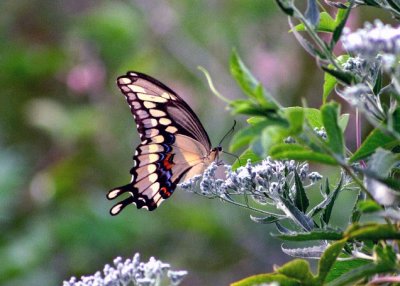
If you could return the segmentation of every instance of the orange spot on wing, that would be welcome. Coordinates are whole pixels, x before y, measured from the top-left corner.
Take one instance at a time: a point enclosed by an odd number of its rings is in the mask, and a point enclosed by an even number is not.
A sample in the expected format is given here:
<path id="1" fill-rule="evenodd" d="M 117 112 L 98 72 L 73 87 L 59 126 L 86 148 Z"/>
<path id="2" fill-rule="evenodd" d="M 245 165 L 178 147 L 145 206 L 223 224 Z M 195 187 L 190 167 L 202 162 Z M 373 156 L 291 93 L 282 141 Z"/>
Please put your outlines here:
<path id="1" fill-rule="evenodd" d="M 165 187 L 161 187 L 163 188 L 160 188 L 159 192 L 161 193 L 163 197 L 169 197 L 171 194 L 170 190 L 169 192 L 168 189 Z"/>
<path id="2" fill-rule="evenodd" d="M 166 170 L 170 170 L 173 166 L 174 165 L 173 160 L 173 155 L 175 154 L 169 153 L 168 153 L 163 161 L 163 165 Z"/>

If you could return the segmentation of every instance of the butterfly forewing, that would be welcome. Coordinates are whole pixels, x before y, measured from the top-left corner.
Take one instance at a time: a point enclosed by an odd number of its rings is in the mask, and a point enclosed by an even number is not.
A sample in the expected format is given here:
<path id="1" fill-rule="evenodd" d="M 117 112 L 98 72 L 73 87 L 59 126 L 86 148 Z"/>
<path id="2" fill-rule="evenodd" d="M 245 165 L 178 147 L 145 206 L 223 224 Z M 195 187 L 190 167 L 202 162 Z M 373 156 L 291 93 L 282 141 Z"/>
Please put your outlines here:
<path id="1" fill-rule="evenodd" d="M 131 170 L 132 179 L 130 184 L 111 190 L 107 196 L 111 200 L 125 193 L 130 194 L 127 198 L 116 204 L 109 212 L 113 215 L 120 213 L 123 208 L 130 204 L 136 204 L 137 208 L 145 208 L 153 210 L 172 194 L 178 182 L 186 175 L 192 176 L 204 169 L 209 162 L 211 146 L 209 138 L 195 113 L 191 109 L 178 95 L 165 85 L 151 77 L 140 73 L 129 72 L 125 75 L 118 78 L 117 83 L 126 98 L 137 125 L 138 130 L 142 143 L 137 147 L 134 159 L 134 166 Z"/>

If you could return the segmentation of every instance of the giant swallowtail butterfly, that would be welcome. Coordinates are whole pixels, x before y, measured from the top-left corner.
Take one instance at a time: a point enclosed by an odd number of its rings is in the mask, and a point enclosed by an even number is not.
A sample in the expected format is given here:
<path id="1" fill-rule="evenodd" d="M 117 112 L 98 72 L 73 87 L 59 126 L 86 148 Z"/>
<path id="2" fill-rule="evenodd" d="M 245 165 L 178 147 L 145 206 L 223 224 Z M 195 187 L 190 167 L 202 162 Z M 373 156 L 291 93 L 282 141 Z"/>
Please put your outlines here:
<path id="1" fill-rule="evenodd" d="M 137 129 L 140 135 L 141 143 L 137 148 L 133 158 L 134 165 L 130 172 L 133 178 L 129 184 L 113 189 L 108 193 L 107 198 L 111 200 L 116 198 L 123 194 L 128 193 L 128 197 L 114 205 L 110 211 L 111 215 L 118 215 L 128 204 L 135 204 L 138 209 L 145 208 L 151 211 L 156 209 L 163 201 L 171 196 L 180 180 L 186 180 L 202 172 L 212 162 L 217 159 L 220 147 L 212 148 L 209 138 L 198 118 L 188 104 L 173 91 L 157 80 L 147 75 L 136 72 L 128 72 L 127 74 L 119 77 L 117 83 L 120 89 L 125 96 L 137 125 Z"/>

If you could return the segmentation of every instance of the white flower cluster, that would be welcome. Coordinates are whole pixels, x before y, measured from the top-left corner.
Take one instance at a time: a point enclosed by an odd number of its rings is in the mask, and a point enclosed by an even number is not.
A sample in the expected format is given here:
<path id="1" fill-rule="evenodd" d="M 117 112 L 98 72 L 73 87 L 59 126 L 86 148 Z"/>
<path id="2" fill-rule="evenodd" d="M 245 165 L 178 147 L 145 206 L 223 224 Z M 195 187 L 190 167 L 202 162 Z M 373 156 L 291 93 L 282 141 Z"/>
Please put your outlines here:
<path id="1" fill-rule="evenodd" d="M 230 165 L 225 165 L 225 180 L 216 178 L 217 163 L 213 163 L 205 170 L 203 176 L 197 176 L 178 185 L 183 189 L 190 192 L 194 192 L 212 198 L 217 197 L 229 202 L 235 202 L 236 195 L 250 196 L 258 203 L 263 205 L 271 201 L 271 203 L 283 193 L 285 188 L 288 188 L 291 193 L 294 189 L 294 174 L 297 173 L 303 183 L 307 180 L 312 184 L 322 179 L 322 176 L 316 172 L 309 173 L 309 167 L 307 163 L 299 164 L 293 160 L 289 161 L 272 160 L 269 156 L 259 164 L 253 166 L 249 160 L 245 166 L 239 167 L 235 172 Z M 200 193 L 196 189 L 196 185 L 200 180 Z"/>
<path id="2" fill-rule="evenodd" d="M 359 56 L 355 57 L 350 57 L 343 66 L 343 69 L 348 72 L 352 73 L 358 76 L 363 82 L 368 82 L 373 86 L 379 73 L 382 62 L 382 57 L 383 56 L 379 55 L 374 58 L 371 58 L 367 60 Z"/>
<path id="3" fill-rule="evenodd" d="M 377 20 L 373 23 L 375 24 L 365 23 L 364 28 L 351 33 L 349 29 L 345 28 L 341 39 L 345 49 L 353 54 L 362 55 L 363 57 L 374 58 L 379 54 L 385 54 L 400 55 L 400 27 L 394 28 L 389 25 L 384 25 L 381 21 Z"/>
<path id="4" fill-rule="evenodd" d="M 365 83 L 359 83 L 352 86 L 347 87 L 342 91 L 337 93 L 342 97 L 354 106 L 363 110 L 368 114 L 370 118 L 374 118 L 379 121 L 384 120 L 385 116 L 381 105 L 380 98 L 374 94 L 371 88 Z"/>
<path id="5" fill-rule="evenodd" d="M 140 256 L 137 252 L 132 259 L 126 259 L 124 262 L 120 256 L 113 260 L 114 267 L 107 264 L 104 268 L 102 273 L 98 270 L 94 275 L 86 276 L 82 276 L 80 280 L 74 277 L 73 277 L 68 281 L 63 281 L 63 286 L 126 286 L 130 285 L 141 286 L 151 286 L 160 285 L 160 282 L 168 277 L 169 281 L 169 285 L 175 286 L 180 284 L 187 272 L 188 271 L 174 271 L 170 270 L 170 265 L 157 260 L 152 256 L 147 263 L 140 262 Z"/>

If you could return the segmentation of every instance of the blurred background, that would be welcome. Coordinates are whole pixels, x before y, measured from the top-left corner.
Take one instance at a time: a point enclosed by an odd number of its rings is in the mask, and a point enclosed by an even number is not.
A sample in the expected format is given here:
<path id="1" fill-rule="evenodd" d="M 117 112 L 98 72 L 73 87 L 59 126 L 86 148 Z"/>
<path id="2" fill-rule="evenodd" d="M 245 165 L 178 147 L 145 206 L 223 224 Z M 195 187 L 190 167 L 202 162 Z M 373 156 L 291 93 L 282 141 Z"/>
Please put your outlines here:
<path id="1" fill-rule="evenodd" d="M 161 80 L 181 95 L 200 117 L 215 145 L 234 123 L 224 104 L 213 96 L 202 73 L 196 67 L 200 65 L 209 70 L 216 86 L 226 97 L 235 98 L 243 96 L 229 75 L 228 61 L 232 48 L 236 48 L 246 63 L 283 106 L 299 105 L 303 96 L 310 106 L 320 106 L 323 76 L 312 59 L 302 50 L 288 31 L 287 19 L 277 8 L 274 1 L 257 0 L 247 1 L 191 1 L 173 0 L 167 1 L 145 0 L 128 1 L 60 0 L 0 1 L 0 284 L 5 285 L 59 285 L 70 277 L 93 273 L 118 255 L 127 258 L 139 251 L 146 262 L 151 255 L 177 268 L 190 271 L 182 285 L 224 285 L 249 275 L 272 271 L 272 264 L 281 264 L 290 259 L 280 251 L 280 242 L 269 235 L 274 228 L 250 222 L 248 211 L 191 194 L 179 190 L 155 212 L 139 211 L 132 206 L 116 217 L 111 217 L 108 212 L 113 203 L 106 200 L 108 189 L 129 183 L 132 156 L 139 137 L 124 97 L 115 86 L 116 77 L 131 70 L 147 73 Z M 374 9 L 362 9 L 352 15 L 355 28 L 375 17 L 390 19 L 388 14 L 377 15 Z M 345 224 L 346 214 L 337 220 Z"/>

